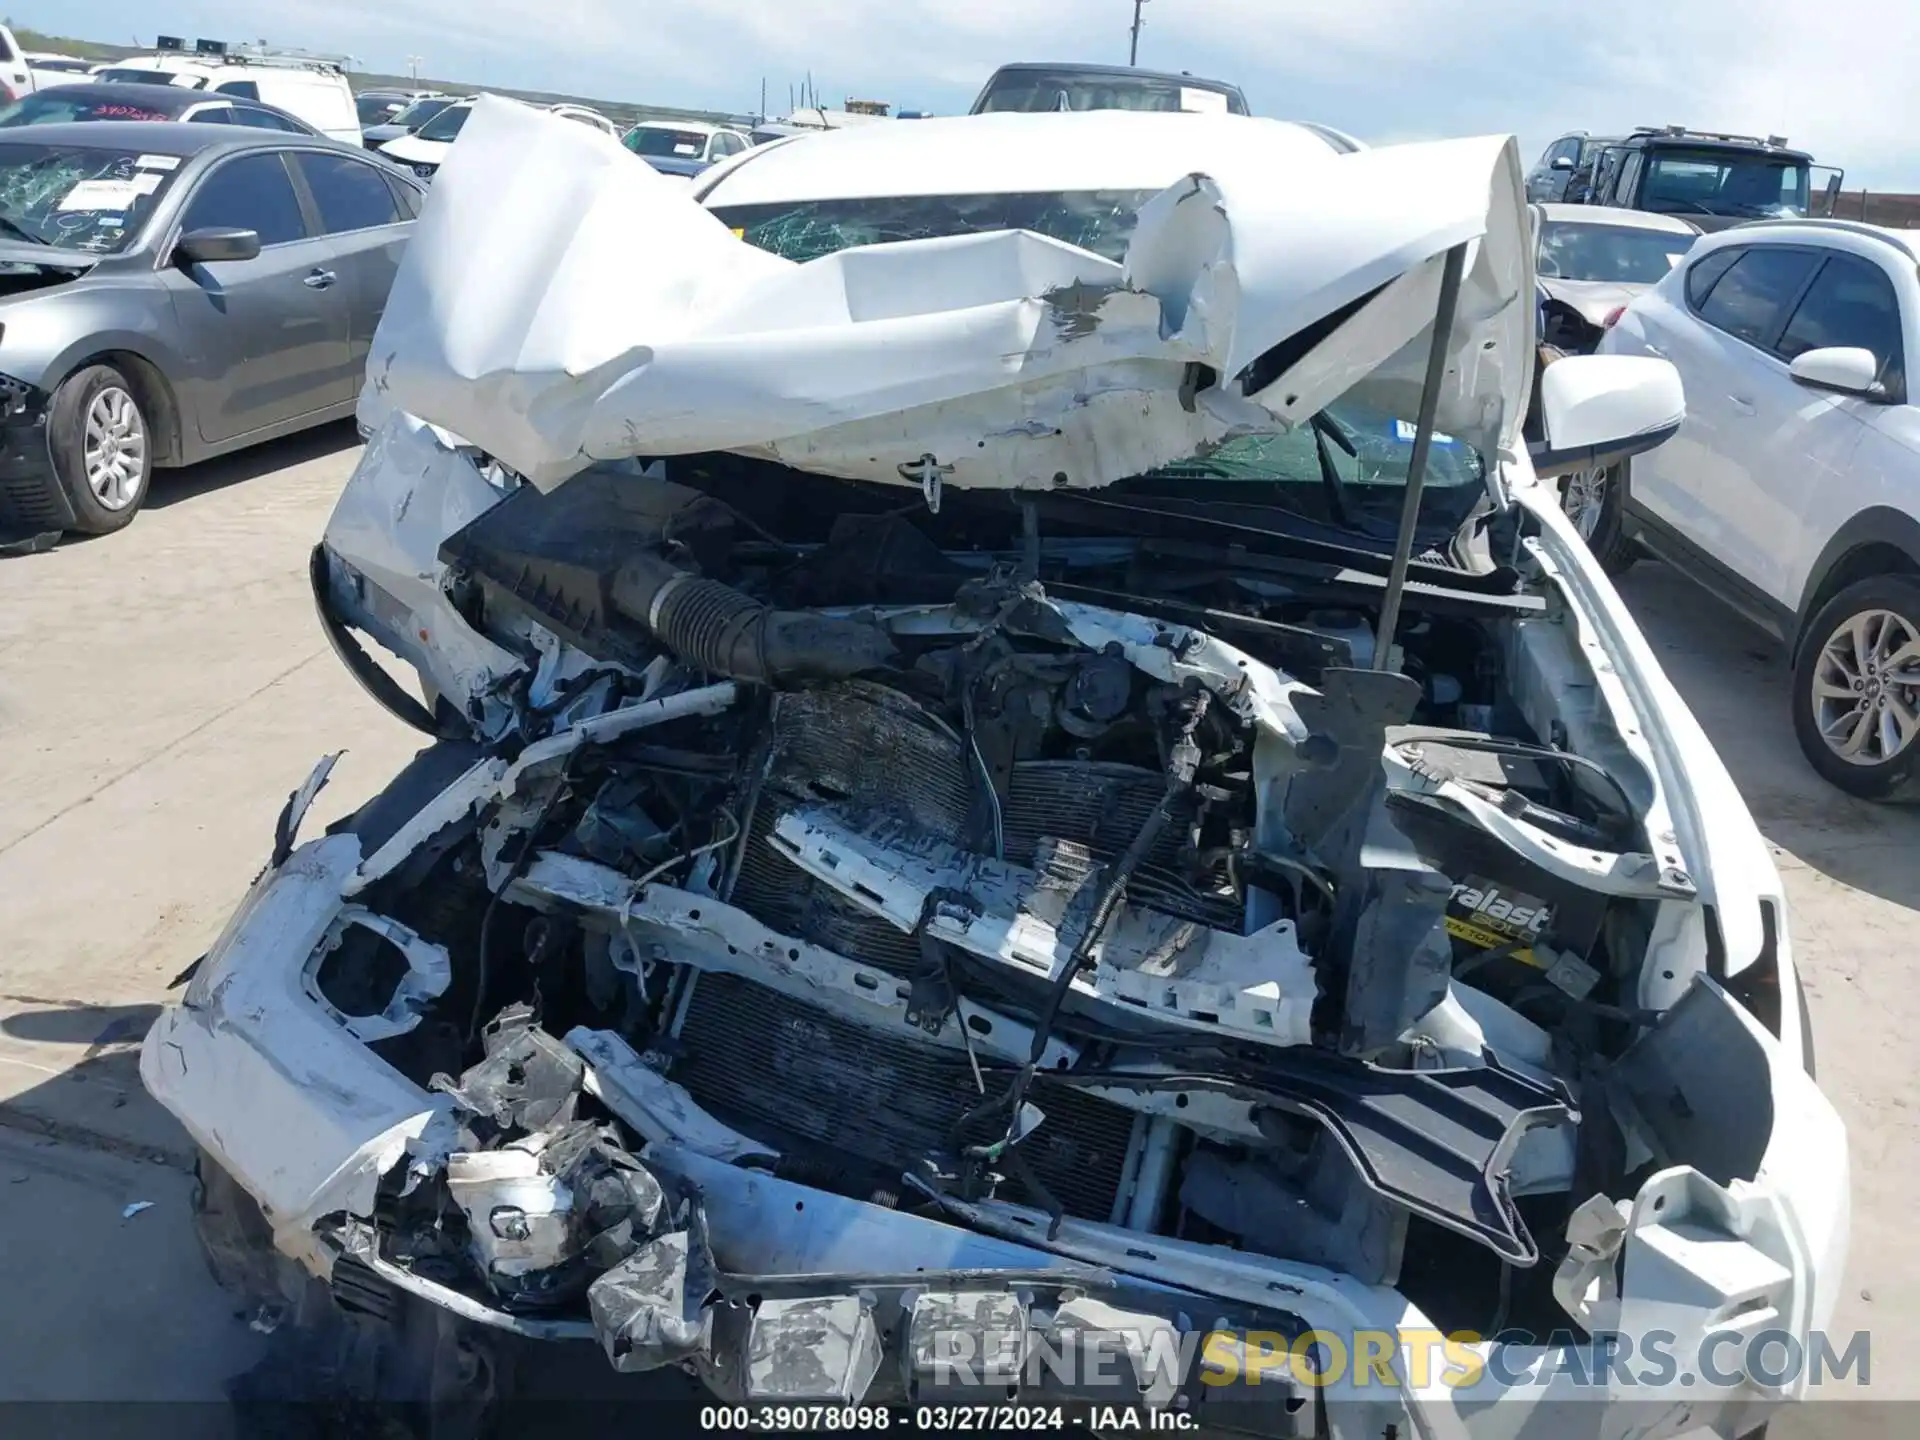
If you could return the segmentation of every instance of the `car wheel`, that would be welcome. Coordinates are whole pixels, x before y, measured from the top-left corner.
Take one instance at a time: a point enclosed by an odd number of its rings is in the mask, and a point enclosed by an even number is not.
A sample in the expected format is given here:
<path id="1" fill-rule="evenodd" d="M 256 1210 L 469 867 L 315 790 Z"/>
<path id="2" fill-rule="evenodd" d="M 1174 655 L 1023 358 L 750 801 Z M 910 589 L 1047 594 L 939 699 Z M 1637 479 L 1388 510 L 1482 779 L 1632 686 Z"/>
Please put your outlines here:
<path id="1" fill-rule="evenodd" d="M 1892 574 L 1872 577 L 1847 588 L 1821 608 L 1803 636 L 1794 676 L 1794 722 L 1800 745 L 1813 767 L 1830 782 L 1850 794 L 1873 800 L 1897 799 L 1915 778 L 1916 762 L 1920 762 L 1920 579 Z"/>
<path id="2" fill-rule="evenodd" d="M 1565 475 L 1560 482 L 1561 507 L 1608 574 L 1620 574 L 1634 563 L 1638 549 L 1622 537 L 1621 515 L 1626 481 L 1626 465 L 1618 464 L 1607 467 L 1593 467 Z"/>
<path id="3" fill-rule="evenodd" d="M 74 530 L 103 535 L 127 526 L 145 501 L 151 477 L 153 441 L 148 419 L 140 405 L 136 389 L 120 371 L 109 365 L 92 365 L 76 373 L 60 385 L 53 398 L 48 417 L 48 439 L 54 474 L 66 493 L 76 517 Z"/>

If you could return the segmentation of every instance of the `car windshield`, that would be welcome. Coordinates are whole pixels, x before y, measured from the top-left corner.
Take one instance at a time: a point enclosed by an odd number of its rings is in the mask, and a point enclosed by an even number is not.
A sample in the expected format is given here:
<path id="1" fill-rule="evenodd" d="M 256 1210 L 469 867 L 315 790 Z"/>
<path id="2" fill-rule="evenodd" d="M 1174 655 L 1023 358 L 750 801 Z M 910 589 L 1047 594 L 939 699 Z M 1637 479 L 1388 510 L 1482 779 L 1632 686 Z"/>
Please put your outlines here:
<path id="1" fill-rule="evenodd" d="M 1203 80 L 1057 71 L 1024 70 L 996 75 L 975 107 L 978 113 L 1116 110 L 1168 112 L 1203 111 L 1243 113 L 1243 107 L 1227 89 Z"/>
<path id="2" fill-rule="evenodd" d="M 406 102 L 400 97 L 388 95 L 361 95 L 356 98 L 356 110 L 359 124 L 363 127 L 386 123 L 394 118 L 405 108 Z"/>
<path id="3" fill-rule="evenodd" d="M 168 113 L 149 105 L 118 101 L 79 87 L 62 86 L 25 96 L 0 110 L 0 128 L 101 120 L 164 121 L 171 118 Z"/>
<path id="4" fill-rule="evenodd" d="M 428 121 L 415 133 L 421 140 L 447 142 L 455 139 L 471 114 L 473 106 L 460 105 L 445 109 Z"/>
<path id="5" fill-rule="evenodd" d="M 1275 507 L 1382 542 L 1390 542 L 1397 530 L 1415 429 L 1409 418 L 1342 400 L 1292 431 L 1238 437 L 1207 455 L 1113 487 L 1112 494 L 1160 495 L 1230 507 Z M 870 198 L 709 207 L 747 242 L 800 263 L 856 246 L 1009 229 L 1025 229 L 1121 261 L 1135 229 L 1139 208 L 1158 191 L 1128 190 Z M 1446 435 L 1435 437 L 1421 500 L 1420 530 L 1433 538 L 1455 531 L 1485 496 L 1483 459 L 1470 447 Z"/>
<path id="6" fill-rule="evenodd" d="M 85 74 L 91 66 L 87 61 L 28 57 L 28 63 L 32 69 L 51 72 Z"/>
<path id="7" fill-rule="evenodd" d="M 181 163 L 181 158 L 126 148 L 30 143 L 24 140 L 0 143 L 0 238 L 99 253 L 115 253 L 130 245 L 170 185 Z"/>
<path id="8" fill-rule="evenodd" d="M 99 72 L 93 79 L 107 83 L 133 83 L 178 86 L 182 88 L 202 88 L 205 82 L 201 78 L 179 72 L 123 67 L 115 67 Z"/>
<path id="9" fill-rule="evenodd" d="M 1806 215 L 1808 207 L 1809 171 L 1804 161 L 1738 152 L 1660 147 L 1650 152 L 1646 179 L 1641 189 L 1644 208 L 1680 214 L 1697 213 L 1759 217 Z"/>
<path id="10" fill-rule="evenodd" d="M 704 152 L 708 137 L 701 132 L 646 125 L 629 130 L 623 139 L 626 148 L 638 155 L 660 157 L 699 158 Z"/>
<path id="11" fill-rule="evenodd" d="M 449 107 L 454 102 L 443 98 L 427 98 L 416 101 L 383 123 L 403 125 L 411 129 L 416 129 Z"/>
<path id="12" fill-rule="evenodd" d="M 1591 224 L 1574 221 L 1548 221 L 1540 227 L 1536 268 L 1542 278 L 1631 284 L 1656 284 L 1689 251 L 1695 236 L 1624 225 Z"/>

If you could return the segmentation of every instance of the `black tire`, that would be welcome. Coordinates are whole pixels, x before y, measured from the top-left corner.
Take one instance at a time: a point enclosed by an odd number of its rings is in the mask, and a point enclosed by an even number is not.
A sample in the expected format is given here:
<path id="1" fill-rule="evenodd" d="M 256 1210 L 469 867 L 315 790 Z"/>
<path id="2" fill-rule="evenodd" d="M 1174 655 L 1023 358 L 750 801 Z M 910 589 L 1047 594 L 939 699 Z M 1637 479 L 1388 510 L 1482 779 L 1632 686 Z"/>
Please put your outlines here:
<path id="1" fill-rule="evenodd" d="M 192 1205 L 194 1229 L 212 1278 L 249 1312 L 288 1310 L 291 1304 L 285 1279 L 291 1262 L 283 1261 L 273 1245 L 270 1225 L 255 1200 L 202 1149 L 196 1159 Z"/>
<path id="2" fill-rule="evenodd" d="M 1557 481 L 1562 508 L 1578 528 L 1580 519 L 1575 498 L 1583 485 L 1590 487 L 1584 497 L 1591 504 L 1594 490 L 1598 491 L 1598 510 L 1591 532 L 1582 536 L 1606 573 L 1617 576 L 1632 566 L 1639 557 L 1638 546 L 1623 537 L 1623 509 L 1627 478 L 1627 465 L 1623 462 L 1600 471 L 1597 480 L 1590 478 L 1593 473 L 1564 475 Z"/>
<path id="3" fill-rule="evenodd" d="M 1837 788 L 1863 799 L 1886 801 L 1910 798 L 1920 783 L 1920 736 L 1887 747 L 1885 725 L 1870 725 L 1866 735 L 1840 729 L 1867 704 L 1883 699 L 1898 742 L 1898 714 L 1920 712 L 1920 684 L 1888 684 L 1876 669 L 1878 641 L 1897 647 L 1901 634 L 1884 635 L 1885 616 L 1895 617 L 1908 636 L 1920 641 L 1920 579 L 1900 574 L 1882 574 L 1851 584 L 1819 609 L 1801 637 L 1794 671 L 1792 700 L 1795 731 L 1804 754 L 1814 769 Z M 1862 616 L 1869 645 L 1867 659 L 1855 664 L 1856 647 L 1848 640 L 1831 662 L 1826 654 L 1830 642 L 1841 639 Z M 1815 682 L 1852 688 L 1858 679 L 1860 701 L 1851 703 L 1836 696 L 1816 701 Z M 1844 741 L 1859 740 L 1861 758 L 1845 759 L 1823 733 L 1823 722 Z M 1920 675 L 1920 664 L 1902 667 L 1900 673 Z"/>
<path id="4" fill-rule="evenodd" d="M 101 364 L 86 367 L 66 379 L 55 392 L 48 412 L 47 433 L 53 472 L 76 517 L 71 528 L 84 533 L 105 534 L 126 527 L 145 503 L 151 480 L 154 443 L 151 420 L 141 402 L 139 388 L 113 366 Z M 98 417 L 98 406 L 118 411 L 124 402 L 138 441 L 137 456 L 130 445 L 123 453 L 125 482 L 108 482 L 104 496 L 88 478 L 88 421 Z M 128 436 L 115 435 L 109 440 L 114 451 L 128 443 Z"/>

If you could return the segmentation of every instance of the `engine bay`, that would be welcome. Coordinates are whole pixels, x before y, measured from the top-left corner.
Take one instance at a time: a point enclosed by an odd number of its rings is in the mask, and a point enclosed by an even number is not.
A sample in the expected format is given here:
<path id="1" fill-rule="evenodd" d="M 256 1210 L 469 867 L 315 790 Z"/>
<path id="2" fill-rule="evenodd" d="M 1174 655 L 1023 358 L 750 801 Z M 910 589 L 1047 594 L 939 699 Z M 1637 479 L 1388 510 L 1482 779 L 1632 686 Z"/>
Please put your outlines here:
<path id="1" fill-rule="evenodd" d="M 603 466 L 550 493 L 518 487 L 444 542 L 445 591 L 479 634 L 540 637 L 506 737 L 449 746 L 482 780 L 355 899 L 447 962 L 438 992 L 365 1039 L 396 1070 L 451 1097 L 462 1126 L 438 1186 L 388 1179 L 379 1236 L 354 1243 L 513 1314 L 564 1314 L 611 1287 L 675 1209 L 611 1126 L 875 1207 L 980 1225 L 981 1208 L 1037 1214 L 1046 1239 L 1080 1221 L 1314 1264 L 1402 1290 L 1446 1323 L 1474 1326 L 1554 1303 L 1550 1284 L 1576 1200 L 1624 1185 L 1627 1150 L 1615 1128 L 1579 1124 L 1597 1077 L 1649 1022 L 1634 997 L 1656 891 L 1638 776 L 1575 751 L 1564 721 L 1535 726 L 1526 699 L 1560 684 L 1528 632 L 1556 624 L 1541 587 L 1475 554 L 1421 556 L 1387 669 L 1375 666 L 1374 570 L 1326 540 L 1258 527 L 1258 512 L 1141 496 L 950 496 L 938 512 L 898 491 L 716 455 L 649 469 Z M 340 1016 L 393 1015 L 414 964 L 391 936 L 358 926 L 334 938 L 313 987 Z M 581 1193 L 619 1197 L 587 1222 Z"/>

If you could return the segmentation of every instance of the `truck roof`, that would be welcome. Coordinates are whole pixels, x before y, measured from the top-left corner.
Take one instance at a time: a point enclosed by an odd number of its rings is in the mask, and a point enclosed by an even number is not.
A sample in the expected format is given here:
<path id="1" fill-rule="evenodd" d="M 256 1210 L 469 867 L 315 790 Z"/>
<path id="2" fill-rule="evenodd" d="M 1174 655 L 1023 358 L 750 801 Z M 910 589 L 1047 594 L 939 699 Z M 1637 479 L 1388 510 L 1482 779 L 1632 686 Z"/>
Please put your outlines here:
<path id="1" fill-rule="evenodd" d="M 1716 149 L 1764 152 L 1771 155 L 1812 161 L 1810 152 L 1790 147 L 1783 136 L 1758 137 L 1719 132 L 1694 131 L 1681 126 L 1639 127 L 1623 140 L 1615 143 L 1630 144 L 1638 143 L 1647 147 L 1672 146 L 1699 149 Z"/>

